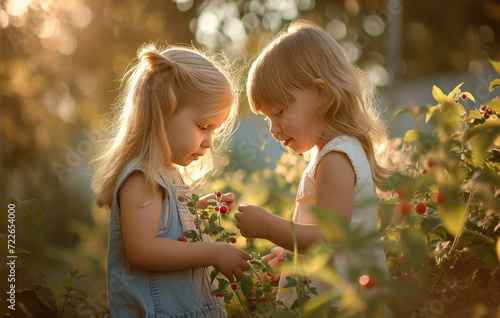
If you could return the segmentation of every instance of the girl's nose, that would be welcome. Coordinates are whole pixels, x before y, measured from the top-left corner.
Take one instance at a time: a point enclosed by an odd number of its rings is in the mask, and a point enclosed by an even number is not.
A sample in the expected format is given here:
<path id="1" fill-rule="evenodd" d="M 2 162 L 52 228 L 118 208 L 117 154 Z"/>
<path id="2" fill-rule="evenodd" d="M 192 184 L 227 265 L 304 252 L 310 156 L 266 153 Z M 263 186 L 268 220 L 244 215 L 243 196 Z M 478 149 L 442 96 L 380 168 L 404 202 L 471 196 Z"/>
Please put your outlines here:
<path id="1" fill-rule="evenodd" d="M 204 148 L 211 148 L 213 145 L 212 138 L 212 134 L 208 134 L 208 136 L 207 137 L 203 139 L 201 146 Z"/>
<path id="2" fill-rule="evenodd" d="M 270 131 L 273 136 L 282 132 L 281 125 L 276 121 L 278 120 L 271 120 L 270 127 Z"/>

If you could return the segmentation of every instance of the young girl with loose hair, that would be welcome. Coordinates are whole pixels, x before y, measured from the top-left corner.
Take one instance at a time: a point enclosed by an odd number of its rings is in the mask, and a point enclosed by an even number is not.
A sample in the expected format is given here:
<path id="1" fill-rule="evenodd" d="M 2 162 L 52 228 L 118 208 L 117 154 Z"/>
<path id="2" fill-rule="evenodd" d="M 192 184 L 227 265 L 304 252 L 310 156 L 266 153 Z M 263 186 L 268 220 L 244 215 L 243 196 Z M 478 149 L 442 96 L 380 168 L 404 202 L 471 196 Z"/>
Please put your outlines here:
<path id="1" fill-rule="evenodd" d="M 350 223 L 351 228 L 362 228 L 368 230 L 376 230 L 378 217 L 376 186 L 381 186 L 391 172 L 379 152 L 386 143 L 386 127 L 373 103 L 370 87 L 365 81 L 361 70 L 349 62 L 342 47 L 324 30 L 304 20 L 295 20 L 288 28 L 277 35 L 252 64 L 247 83 L 247 96 L 253 112 L 265 115 L 269 122 L 272 135 L 285 146 L 297 153 L 308 153 L 311 159 L 302 176 L 296 199 L 296 206 L 293 216 L 298 251 L 303 252 L 322 238 L 311 207 L 316 205 L 345 217 Z M 290 221 L 272 214 L 260 207 L 243 203 L 235 214 L 236 224 L 243 236 L 266 239 L 280 246 L 264 258 L 273 266 L 285 260 L 283 249 L 293 252 L 294 246 Z M 363 258 L 372 257 L 374 263 L 383 273 L 387 273 L 387 265 L 383 249 L 374 249 L 372 254 Z M 278 298 L 290 307 L 296 298 L 293 290 L 288 290 Z M 336 254 L 334 262 L 336 268 L 346 277 L 346 266 L 341 256 Z M 321 291 L 327 287 L 313 280 L 313 284 Z M 287 284 L 283 274 L 280 280 L 280 288 Z"/>
<path id="2" fill-rule="evenodd" d="M 109 306 L 113 317 L 227 317 L 223 300 L 210 294 L 216 287 L 211 284 L 210 267 L 214 266 L 231 281 L 242 279 L 244 269 L 249 269 L 249 255 L 240 249 L 224 242 L 212 242 L 204 233 L 202 242 L 183 242 L 178 240 L 186 231 L 196 229 L 193 216 L 189 211 L 186 204 L 191 198 L 190 188 L 184 181 L 180 168 L 185 166 L 184 177 L 187 173 L 193 182 L 205 176 L 213 167 L 212 147 L 219 151 L 234 126 L 238 104 L 237 94 L 226 71 L 215 58 L 210 58 L 193 48 L 174 46 L 161 50 L 152 45 L 146 45 L 139 50 L 137 61 L 124 78 L 123 91 L 118 101 L 114 120 L 108 129 L 92 162 L 93 167 L 92 188 L 96 194 L 98 206 L 110 206 L 110 234 L 107 269 Z M 221 197 L 231 210 L 236 202 L 234 195 L 229 193 Z M 205 208 L 213 195 L 202 197 L 197 208 Z"/>

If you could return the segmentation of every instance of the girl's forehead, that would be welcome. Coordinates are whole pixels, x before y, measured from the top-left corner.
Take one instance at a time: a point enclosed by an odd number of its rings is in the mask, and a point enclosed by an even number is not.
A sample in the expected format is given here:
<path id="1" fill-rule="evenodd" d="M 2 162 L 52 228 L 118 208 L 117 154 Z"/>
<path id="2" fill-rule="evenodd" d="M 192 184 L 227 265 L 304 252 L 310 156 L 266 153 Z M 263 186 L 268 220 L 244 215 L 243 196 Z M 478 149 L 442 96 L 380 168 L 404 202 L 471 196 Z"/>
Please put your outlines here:
<path id="1" fill-rule="evenodd" d="M 201 120 L 209 122 L 215 124 L 225 121 L 231 112 L 231 107 L 229 106 L 222 106 L 218 107 L 213 107 L 209 108 L 204 111 L 199 112 L 199 116 L 198 119 Z"/>
<path id="2" fill-rule="evenodd" d="M 284 106 L 275 105 L 271 105 L 266 103 L 263 103 L 259 105 L 259 107 L 258 112 L 262 114 L 267 116 L 267 115 L 276 113 L 278 111 L 282 108 L 284 108 Z"/>

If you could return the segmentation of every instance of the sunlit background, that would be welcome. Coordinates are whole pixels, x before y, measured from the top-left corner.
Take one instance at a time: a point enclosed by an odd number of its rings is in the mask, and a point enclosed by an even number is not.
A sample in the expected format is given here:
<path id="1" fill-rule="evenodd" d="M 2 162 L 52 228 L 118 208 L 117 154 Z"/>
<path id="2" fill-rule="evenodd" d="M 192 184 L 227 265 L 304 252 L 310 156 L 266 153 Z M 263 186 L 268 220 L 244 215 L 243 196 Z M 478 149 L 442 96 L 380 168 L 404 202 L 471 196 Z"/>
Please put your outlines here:
<path id="1" fill-rule="evenodd" d="M 30 221 L 18 229 L 16 245 L 27 250 L 21 258 L 22 262 L 43 271 L 54 284 L 76 267 L 88 276 L 81 286 L 92 296 L 105 288 L 108 212 L 96 208 L 89 186 L 87 157 L 97 138 L 97 133 L 117 96 L 121 77 L 141 44 L 152 41 L 159 44 L 190 43 L 199 48 L 224 52 L 239 67 L 244 66 L 265 44 L 269 37 L 295 18 L 309 19 L 327 30 L 345 49 L 350 60 L 366 71 L 378 91 L 377 99 L 387 118 L 396 106 L 432 103 L 431 88 L 434 83 L 447 92 L 460 83 L 480 101 L 490 98 L 488 87 L 493 75 L 488 59 L 500 60 L 500 3 L 495 0 L 466 1 L 398 0 L 253 0 L 249 1 L 201 0 L 154 1 L 150 0 L 96 1 L 70 0 L 3 0 L 0 6 L 1 49 L 0 160 L 0 196 L 4 209 L 9 196 L 21 200 L 37 198 L 46 217 L 38 228 Z M 284 214 L 291 212 L 296 184 L 305 163 L 301 157 L 286 154 L 277 165 L 282 152 L 268 132 L 265 122 L 251 113 L 243 100 L 240 129 L 234 135 L 236 142 L 222 163 L 226 168 L 226 174 L 220 175 L 205 190 L 221 189 L 234 191 L 240 199 L 267 205 Z M 404 117 L 390 125 L 391 135 L 396 137 L 409 128 Z"/>

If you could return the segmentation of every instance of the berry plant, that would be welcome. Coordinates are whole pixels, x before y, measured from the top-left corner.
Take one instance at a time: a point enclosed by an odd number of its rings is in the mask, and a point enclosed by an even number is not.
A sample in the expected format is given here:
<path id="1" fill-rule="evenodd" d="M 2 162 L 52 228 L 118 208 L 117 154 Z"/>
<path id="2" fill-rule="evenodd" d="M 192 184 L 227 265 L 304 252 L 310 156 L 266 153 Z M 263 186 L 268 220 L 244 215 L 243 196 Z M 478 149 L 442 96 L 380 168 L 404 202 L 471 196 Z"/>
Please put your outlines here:
<path id="1" fill-rule="evenodd" d="M 500 101 L 498 97 L 477 104 L 473 94 L 461 90 L 462 83 L 446 95 L 435 85 L 432 92 L 437 104 L 433 105 L 403 107 L 394 111 L 393 120 L 402 115 L 409 115 L 415 120 L 415 129 L 408 130 L 393 151 L 399 169 L 387 181 L 386 192 L 379 201 L 379 230 L 370 234 L 350 227 L 346 221 L 332 213 L 315 208 L 318 223 L 326 236 L 334 232 L 333 239 L 314 246 L 303 258 L 291 260 L 281 270 L 297 274 L 287 279 L 291 288 L 309 286 L 300 280 L 313 278 L 331 286 L 332 290 L 314 297 L 314 291 L 303 294 L 297 291 L 298 299 L 292 308 L 283 308 L 269 315 L 275 317 L 354 317 L 360 315 L 370 317 L 497 317 L 500 304 L 500 162 Z M 371 252 L 377 246 L 382 246 L 385 251 L 390 275 L 389 279 L 370 264 Z M 331 264 L 331 259 L 339 256 L 346 260 L 348 271 L 341 276 Z M 500 85 L 500 78 L 490 84 L 490 92 Z M 500 74 L 500 63 L 492 62 L 493 66 Z M 274 302 L 272 298 L 267 297 L 267 302 Z"/>
<path id="2" fill-rule="evenodd" d="M 273 316 L 286 312 L 290 315 L 298 316 L 299 305 L 295 304 L 291 309 L 286 309 L 282 302 L 277 300 L 277 286 L 270 281 L 275 271 L 264 261 L 259 252 L 252 252 L 249 262 L 250 268 L 239 282 L 230 282 L 215 269 L 211 273 L 212 282 L 216 278 L 219 287 L 212 291 L 213 295 L 223 298 L 225 302 L 229 304 L 235 297 L 247 317 L 266 317 Z M 203 234 L 211 235 L 216 242 L 223 242 L 233 244 L 237 242 L 236 233 L 227 231 L 221 222 L 222 215 L 227 215 L 229 210 L 225 202 L 222 202 L 222 195 L 221 191 L 215 191 L 215 199 L 208 200 L 209 205 L 204 209 L 197 208 L 197 204 L 199 197 L 193 193 L 192 198 L 188 203 L 189 211 L 195 216 L 195 224 L 196 230 L 188 230 L 178 240 L 188 242 L 194 242 L 203 241 Z M 296 288 L 303 297 L 300 299 L 312 299 L 308 294 L 315 293 L 314 287 L 308 286 L 308 280 L 302 280 L 303 284 L 297 284 L 295 279 L 290 277 L 286 288 Z"/>

